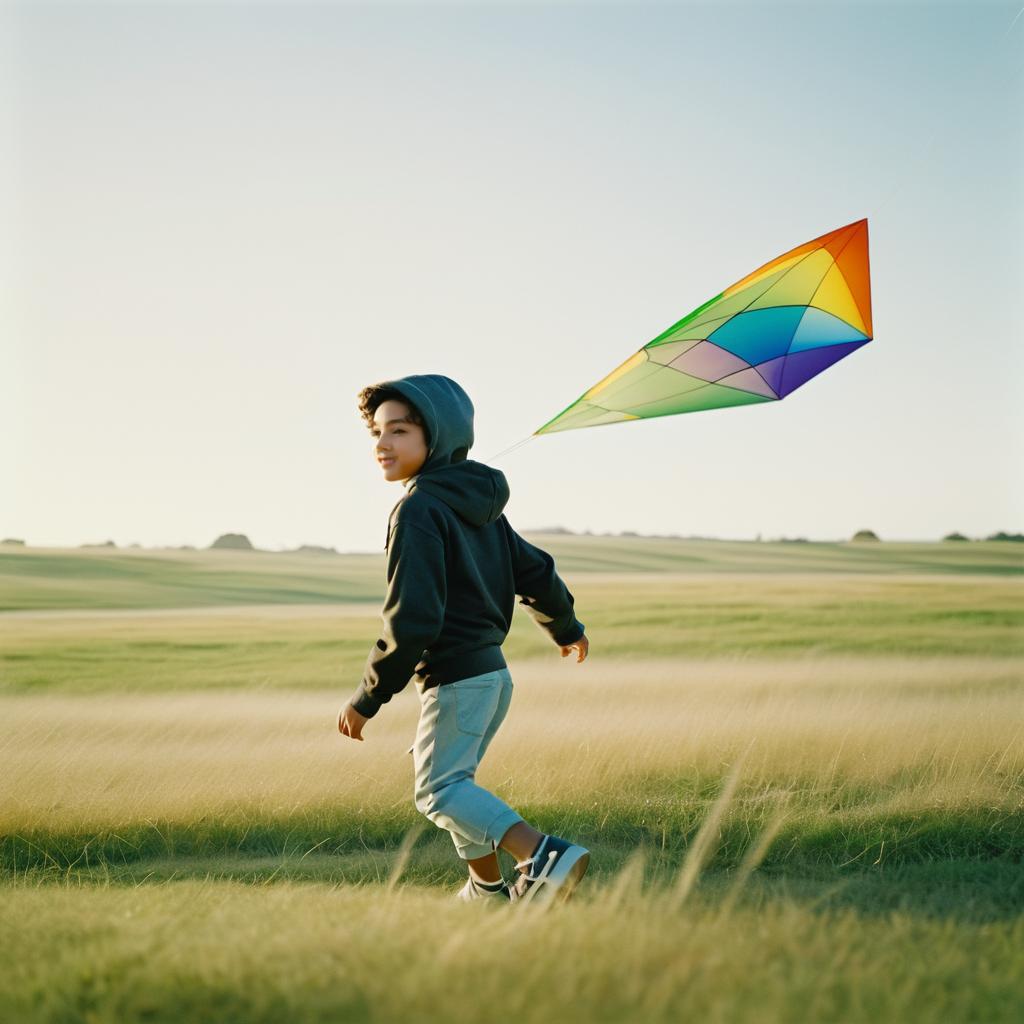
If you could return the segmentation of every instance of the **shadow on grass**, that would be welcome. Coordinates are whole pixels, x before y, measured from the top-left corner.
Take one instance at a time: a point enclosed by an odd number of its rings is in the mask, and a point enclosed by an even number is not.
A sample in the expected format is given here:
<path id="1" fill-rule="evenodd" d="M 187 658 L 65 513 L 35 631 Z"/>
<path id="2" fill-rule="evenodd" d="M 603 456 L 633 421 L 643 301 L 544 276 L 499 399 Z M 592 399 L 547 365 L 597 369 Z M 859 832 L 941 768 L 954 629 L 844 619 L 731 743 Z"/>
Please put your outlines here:
<path id="1" fill-rule="evenodd" d="M 749 813 L 722 822 L 695 885 L 695 896 L 714 902 L 725 900 L 741 878 L 741 903 L 795 902 L 824 910 L 849 909 L 869 916 L 895 912 L 975 922 L 1009 919 L 1024 914 L 1023 815 L 981 808 L 873 817 L 862 813 L 792 821 L 780 827 L 749 879 L 742 868 L 745 859 L 766 824 Z M 401 845 L 423 822 L 403 809 L 357 817 L 326 808 L 277 819 L 199 818 L 187 822 L 151 821 L 114 829 L 30 832 L 0 837 L 0 870 L 5 881 L 27 884 L 135 885 L 196 878 L 232 880 L 253 885 L 270 885 L 280 881 L 354 885 L 386 885 L 401 855 L 402 883 L 453 891 L 464 881 L 464 870 L 447 835 L 428 824 L 407 860 Z M 604 814 L 524 807 L 524 815 L 543 830 L 572 836 L 592 849 L 587 891 L 596 892 L 614 884 L 629 864 L 641 858 L 643 886 L 672 893 L 701 838 L 702 810 L 659 818 L 623 809 Z M 514 874 L 512 859 L 501 853 L 506 878 Z"/>

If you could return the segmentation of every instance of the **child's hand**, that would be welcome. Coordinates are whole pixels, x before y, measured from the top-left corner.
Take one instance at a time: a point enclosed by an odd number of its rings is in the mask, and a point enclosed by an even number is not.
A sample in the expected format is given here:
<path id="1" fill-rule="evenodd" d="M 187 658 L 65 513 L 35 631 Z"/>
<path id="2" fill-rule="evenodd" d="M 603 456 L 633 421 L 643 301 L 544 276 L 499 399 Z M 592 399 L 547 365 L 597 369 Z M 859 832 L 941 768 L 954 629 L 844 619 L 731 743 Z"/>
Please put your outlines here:
<path id="1" fill-rule="evenodd" d="M 568 656 L 575 647 L 578 650 L 577 663 L 584 661 L 587 656 L 589 648 L 589 642 L 585 634 L 577 641 L 571 644 L 560 647 L 562 658 Z"/>
<path id="2" fill-rule="evenodd" d="M 339 713 L 338 720 L 338 727 L 341 734 L 360 741 L 364 739 L 361 735 L 362 728 L 369 719 L 354 709 L 351 704 L 346 704 Z"/>

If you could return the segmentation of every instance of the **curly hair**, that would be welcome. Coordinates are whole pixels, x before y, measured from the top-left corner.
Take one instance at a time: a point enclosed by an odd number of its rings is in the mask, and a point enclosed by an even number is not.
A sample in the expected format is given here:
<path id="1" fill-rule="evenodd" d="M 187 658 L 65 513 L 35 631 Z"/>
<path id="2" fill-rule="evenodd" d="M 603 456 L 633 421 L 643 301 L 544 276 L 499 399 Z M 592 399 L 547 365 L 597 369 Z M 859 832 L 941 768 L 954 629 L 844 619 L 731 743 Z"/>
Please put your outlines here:
<path id="1" fill-rule="evenodd" d="M 358 394 L 358 407 L 369 430 L 374 428 L 374 416 L 380 405 L 389 400 L 399 401 L 407 407 L 409 420 L 422 428 L 428 448 L 430 444 L 429 432 L 424 418 L 418 408 L 396 389 L 382 385 L 371 385 L 362 389 Z"/>

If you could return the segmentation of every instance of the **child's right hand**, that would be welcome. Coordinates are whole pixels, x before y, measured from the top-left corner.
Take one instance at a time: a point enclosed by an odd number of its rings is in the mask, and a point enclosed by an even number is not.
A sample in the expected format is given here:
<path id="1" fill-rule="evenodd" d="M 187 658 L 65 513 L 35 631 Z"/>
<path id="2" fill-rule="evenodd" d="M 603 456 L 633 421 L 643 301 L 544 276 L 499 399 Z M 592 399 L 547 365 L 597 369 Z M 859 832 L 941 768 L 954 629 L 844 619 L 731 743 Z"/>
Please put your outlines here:
<path id="1" fill-rule="evenodd" d="M 348 702 L 340 711 L 338 717 L 338 729 L 341 734 L 363 742 L 364 738 L 361 734 L 362 728 L 369 719 L 354 709 Z"/>
<path id="2" fill-rule="evenodd" d="M 561 654 L 563 658 L 569 655 L 574 648 L 578 650 L 577 663 L 584 661 L 587 656 L 589 648 L 589 640 L 584 634 L 578 641 L 568 645 L 560 646 Z"/>

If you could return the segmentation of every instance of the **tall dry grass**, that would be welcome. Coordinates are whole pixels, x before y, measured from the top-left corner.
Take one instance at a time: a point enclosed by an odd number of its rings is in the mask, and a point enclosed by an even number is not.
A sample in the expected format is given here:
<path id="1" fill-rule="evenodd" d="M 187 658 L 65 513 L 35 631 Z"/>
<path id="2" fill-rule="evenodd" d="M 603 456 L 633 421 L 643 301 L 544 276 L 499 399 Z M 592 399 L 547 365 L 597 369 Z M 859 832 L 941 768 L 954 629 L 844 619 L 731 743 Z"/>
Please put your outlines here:
<path id="1" fill-rule="evenodd" d="M 1019 815 L 1024 771 L 1024 725 L 1020 716 L 1019 665 L 1009 660 L 803 658 L 787 661 L 635 662 L 629 672 L 597 662 L 512 665 L 516 689 L 508 717 L 482 764 L 478 779 L 516 807 L 543 810 L 573 826 L 610 832 L 625 819 L 657 842 L 658 832 L 689 831 L 741 754 L 745 760 L 736 802 L 759 828 L 782 797 L 805 823 L 980 809 L 992 814 Z M 121 827 L 147 821 L 195 822 L 224 815 L 271 820 L 324 809 L 354 826 L 382 815 L 412 823 L 412 763 L 407 751 L 415 729 L 419 701 L 410 687 L 368 724 L 362 744 L 337 734 L 335 716 L 347 693 L 230 693 L 90 697 L 6 697 L 0 729 L 0 831 L 6 834 Z"/>

